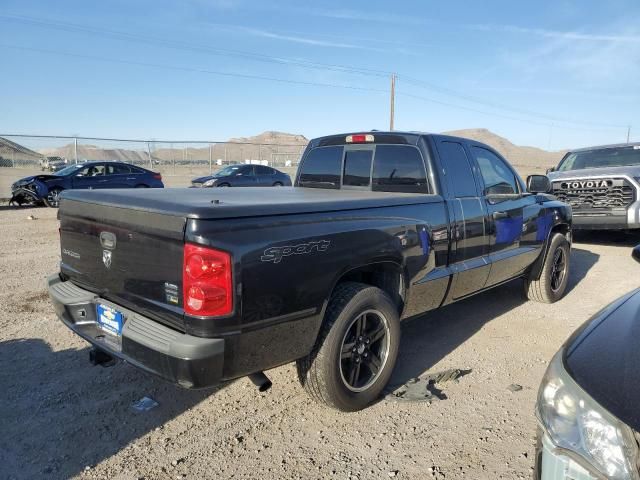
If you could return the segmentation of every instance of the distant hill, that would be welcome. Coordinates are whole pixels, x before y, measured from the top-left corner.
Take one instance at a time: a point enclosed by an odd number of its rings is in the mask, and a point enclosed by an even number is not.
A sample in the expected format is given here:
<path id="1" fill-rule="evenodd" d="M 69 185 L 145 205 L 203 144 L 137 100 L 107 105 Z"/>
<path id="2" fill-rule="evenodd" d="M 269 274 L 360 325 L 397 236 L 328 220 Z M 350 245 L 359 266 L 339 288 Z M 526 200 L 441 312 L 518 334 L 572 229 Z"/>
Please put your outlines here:
<path id="1" fill-rule="evenodd" d="M 272 131 L 267 131 L 255 136 L 232 138 L 226 144 L 214 144 L 211 148 L 211 157 L 214 162 L 219 159 L 229 162 L 237 162 L 242 163 L 246 160 L 265 160 L 280 167 L 288 161 L 296 162 L 309 140 L 303 135 Z M 486 129 L 479 128 L 444 132 L 447 134 L 470 138 L 490 145 L 507 158 L 519 171 L 522 175 L 543 171 L 559 162 L 566 151 L 548 151 L 534 147 L 515 145 L 508 140 Z M 199 162 L 208 163 L 210 153 L 208 144 L 171 144 L 150 142 L 151 156 L 155 164 L 175 164 Z M 117 160 L 148 165 L 149 159 L 146 143 L 132 143 L 130 148 L 111 148 L 107 145 L 78 144 L 78 158 L 82 160 Z M 57 148 L 44 149 L 37 153 L 8 140 L 0 139 L 0 156 L 8 157 L 7 151 L 17 157 L 33 159 L 38 158 L 42 155 L 74 158 L 74 145 L 70 144 Z"/>
<path id="2" fill-rule="evenodd" d="M 39 163 L 40 159 L 42 159 L 43 155 L 8 139 L 0 137 L 0 166 L 14 166 L 25 162 L 30 163 Z"/>
<path id="3" fill-rule="evenodd" d="M 499 152 L 507 159 L 519 170 L 521 174 L 532 173 L 538 170 L 543 171 L 552 166 L 557 165 L 561 158 L 565 155 L 566 151 L 549 151 L 534 147 L 515 145 L 505 138 L 498 135 L 486 129 L 479 128 L 477 129 L 467 129 L 444 132 L 445 134 L 463 137 L 478 141 L 487 144 Z"/>
<path id="4" fill-rule="evenodd" d="M 308 141 L 304 136 L 280 132 L 268 131 L 252 137 L 231 138 L 226 144 L 213 144 L 211 150 L 211 157 L 213 161 L 220 159 L 230 162 L 243 162 L 247 160 L 265 160 L 273 162 L 283 163 L 287 160 L 296 161 Z M 209 158 L 209 146 L 198 144 L 171 144 L 150 142 L 151 155 L 154 162 L 169 163 L 176 163 L 197 161 L 208 162 Z M 85 160 L 116 160 L 142 164 L 149 163 L 149 158 L 146 143 L 134 144 L 137 148 L 130 149 L 101 147 L 97 145 L 78 144 L 77 151 L 78 159 Z M 42 149 L 41 153 L 51 156 L 59 156 L 73 159 L 75 154 L 73 144 L 69 144 L 62 147 L 50 149 Z"/>
<path id="5" fill-rule="evenodd" d="M 146 151 L 142 150 L 136 150 L 116 148 L 106 148 L 95 145 L 83 144 L 79 143 L 77 147 L 77 156 L 79 160 L 103 160 L 120 161 L 132 163 L 141 163 L 148 162 L 148 155 Z M 40 153 L 47 156 L 57 156 L 73 160 L 75 156 L 74 144 L 72 143 L 57 148 L 41 149 Z"/>

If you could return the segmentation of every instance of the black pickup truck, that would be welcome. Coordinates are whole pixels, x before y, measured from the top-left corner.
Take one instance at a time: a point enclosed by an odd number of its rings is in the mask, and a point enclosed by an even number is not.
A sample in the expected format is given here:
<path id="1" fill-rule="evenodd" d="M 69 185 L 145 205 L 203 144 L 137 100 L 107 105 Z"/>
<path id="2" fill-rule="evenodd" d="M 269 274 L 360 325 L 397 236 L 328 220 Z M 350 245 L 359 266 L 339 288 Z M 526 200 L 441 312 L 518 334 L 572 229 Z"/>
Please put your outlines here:
<path id="1" fill-rule="evenodd" d="M 528 187 L 501 156 L 487 145 L 461 138 L 418 133 L 374 132 L 312 139 L 302 158 L 294 187 L 241 189 L 181 189 L 68 191 L 61 197 L 60 212 L 61 270 L 48 279 L 49 293 L 58 315 L 68 327 L 92 344 L 91 357 L 95 363 L 110 362 L 114 356 L 186 388 L 202 388 L 247 375 L 263 389 L 271 385 L 262 371 L 296 360 L 300 382 L 314 399 L 347 412 L 363 408 L 377 399 L 392 373 L 400 342 L 400 321 L 437 308 L 519 277 L 530 299 L 551 303 L 563 296 L 568 278 L 571 237 L 571 208 L 543 193 L 551 189 L 546 176 L 528 177 Z"/>

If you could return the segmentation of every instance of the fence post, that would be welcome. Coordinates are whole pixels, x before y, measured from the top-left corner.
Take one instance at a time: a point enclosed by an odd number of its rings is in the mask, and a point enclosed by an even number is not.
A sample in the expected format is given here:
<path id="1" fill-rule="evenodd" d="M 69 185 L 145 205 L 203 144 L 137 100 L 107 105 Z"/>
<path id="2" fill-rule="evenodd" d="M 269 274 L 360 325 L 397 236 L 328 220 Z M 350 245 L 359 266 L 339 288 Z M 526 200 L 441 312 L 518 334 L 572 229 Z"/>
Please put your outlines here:
<path id="1" fill-rule="evenodd" d="M 146 142 L 147 146 L 147 151 L 150 165 L 150 169 L 153 170 L 153 164 L 151 155 L 150 150 L 150 143 L 148 142 Z"/>
<path id="2" fill-rule="evenodd" d="M 212 172 L 212 146 L 213 145 L 209 144 L 209 172 L 210 176 Z"/>
<path id="3" fill-rule="evenodd" d="M 77 137 L 75 137 L 74 140 L 74 154 L 75 164 L 79 163 L 78 162 L 77 147 Z"/>

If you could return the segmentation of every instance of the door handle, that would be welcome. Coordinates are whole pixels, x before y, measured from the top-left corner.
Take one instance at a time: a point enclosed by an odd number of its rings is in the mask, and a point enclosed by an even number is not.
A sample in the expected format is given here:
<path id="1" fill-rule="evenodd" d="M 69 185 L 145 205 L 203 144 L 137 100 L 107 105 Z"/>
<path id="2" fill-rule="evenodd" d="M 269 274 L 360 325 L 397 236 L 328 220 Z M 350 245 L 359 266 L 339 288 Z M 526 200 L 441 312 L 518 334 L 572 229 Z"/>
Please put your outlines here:
<path id="1" fill-rule="evenodd" d="M 99 180 L 98 183 L 104 183 L 109 181 L 105 179 L 103 180 Z"/>
<path id="2" fill-rule="evenodd" d="M 126 180 L 134 180 L 137 178 L 133 177 L 127 177 Z"/>
<path id="3" fill-rule="evenodd" d="M 504 211 L 496 211 L 498 212 L 493 212 L 492 217 L 493 215 L 494 220 L 500 220 L 509 218 L 509 216 L 508 212 Z"/>

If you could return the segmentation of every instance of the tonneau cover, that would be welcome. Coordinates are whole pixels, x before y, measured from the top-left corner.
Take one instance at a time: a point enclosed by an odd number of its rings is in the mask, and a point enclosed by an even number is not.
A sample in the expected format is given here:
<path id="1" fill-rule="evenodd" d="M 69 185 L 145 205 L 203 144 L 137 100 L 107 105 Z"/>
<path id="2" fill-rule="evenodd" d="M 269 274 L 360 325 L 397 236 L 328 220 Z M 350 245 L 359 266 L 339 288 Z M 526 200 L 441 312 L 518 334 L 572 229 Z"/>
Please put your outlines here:
<path id="1" fill-rule="evenodd" d="M 247 187 L 245 188 L 189 188 L 133 189 L 74 190 L 65 191 L 62 197 L 62 204 L 83 203 L 140 211 L 184 218 L 205 219 L 216 219 L 334 211 L 427 203 L 441 201 L 441 196 L 425 194 L 399 193 L 290 187 Z"/>

